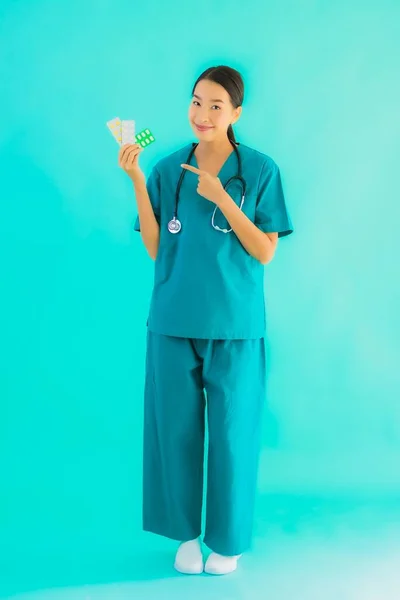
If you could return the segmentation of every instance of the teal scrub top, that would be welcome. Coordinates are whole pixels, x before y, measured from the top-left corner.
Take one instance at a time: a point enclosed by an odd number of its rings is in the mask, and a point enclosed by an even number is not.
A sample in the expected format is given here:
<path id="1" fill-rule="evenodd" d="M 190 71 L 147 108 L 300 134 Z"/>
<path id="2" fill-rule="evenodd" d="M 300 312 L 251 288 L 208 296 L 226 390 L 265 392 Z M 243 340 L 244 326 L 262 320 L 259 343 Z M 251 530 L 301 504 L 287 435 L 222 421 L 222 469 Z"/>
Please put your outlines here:
<path id="1" fill-rule="evenodd" d="M 266 323 L 264 289 L 264 266 L 246 251 L 234 232 L 223 233 L 212 228 L 211 220 L 215 205 L 197 193 L 198 176 L 190 172 L 186 172 L 181 189 L 178 210 L 178 218 L 182 224 L 182 230 L 177 234 L 171 234 L 166 227 L 174 215 L 176 187 L 182 170 L 180 165 L 186 162 L 192 146 L 190 144 L 159 161 L 153 169 L 147 181 L 147 188 L 154 212 L 160 227 L 160 241 L 155 266 L 154 286 L 147 326 L 151 332 L 168 336 L 201 339 L 256 339 L 264 337 Z M 280 238 L 294 232 L 285 202 L 279 168 L 269 156 L 241 144 L 237 147 L 242 160 L 243 177 L 247 185 L 246 197 L 242 210 L 253 223 L 264 232 L 278 232 Z M 232 151 L 219 173 L 222 185 L 238 173 L 238 163 L 236 153 Z M 239 206 L 241 198 L 240 186 L 234 181 L 226 190 Z M 218 227 L 231 228 L 220 210 L 216 210 L 215 223 Z M 134 230 L 140 231 L 140 223 L 137 217 Z M 198 168 L 196 157 L 192 157 L 191 164 Z"/>

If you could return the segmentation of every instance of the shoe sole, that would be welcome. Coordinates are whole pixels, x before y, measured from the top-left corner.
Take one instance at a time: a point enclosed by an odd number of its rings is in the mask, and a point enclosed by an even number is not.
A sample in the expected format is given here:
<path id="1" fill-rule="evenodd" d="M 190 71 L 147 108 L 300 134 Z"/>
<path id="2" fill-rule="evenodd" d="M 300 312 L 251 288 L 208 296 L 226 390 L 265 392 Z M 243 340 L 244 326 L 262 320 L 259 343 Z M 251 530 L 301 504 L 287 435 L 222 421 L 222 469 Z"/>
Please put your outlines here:
<path id="1" fill-rule="evenodd" d="M 221 576 L 230 574 L 235 572 L 237 570 L 236 568 L 229 571 L 221 573 L 222 572 L 217 572 L 211 571 L 207 569 L 204 569 L 204 573 L 211 575 L 217 576 Z"/>
<path id="2" fill-rule="evenodd" d="M 189 575 L 198 575 L 204 572 L 204 567 L 202 566 L 200 567 L 199 565 L 198 569 L 189 570 L 185 570 L 180 568 L 175 564 L 174 563 L 174 567 L 176 571 L 182 574 Z"/>

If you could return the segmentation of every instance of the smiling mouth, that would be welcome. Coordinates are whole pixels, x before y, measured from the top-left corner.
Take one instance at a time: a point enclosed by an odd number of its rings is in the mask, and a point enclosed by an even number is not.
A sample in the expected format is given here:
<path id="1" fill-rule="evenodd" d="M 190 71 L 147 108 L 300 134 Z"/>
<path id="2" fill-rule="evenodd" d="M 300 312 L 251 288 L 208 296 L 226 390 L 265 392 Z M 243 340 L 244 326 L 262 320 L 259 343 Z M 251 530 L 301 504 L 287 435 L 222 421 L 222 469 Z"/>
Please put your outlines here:
<path id="1" fill-rule="evenodd" d="M 214 127 L 206 126 L 200 126 L 196 124 L 195 123 L 196 128 L 202 131 L 206 131 L 211 129 Z"/>

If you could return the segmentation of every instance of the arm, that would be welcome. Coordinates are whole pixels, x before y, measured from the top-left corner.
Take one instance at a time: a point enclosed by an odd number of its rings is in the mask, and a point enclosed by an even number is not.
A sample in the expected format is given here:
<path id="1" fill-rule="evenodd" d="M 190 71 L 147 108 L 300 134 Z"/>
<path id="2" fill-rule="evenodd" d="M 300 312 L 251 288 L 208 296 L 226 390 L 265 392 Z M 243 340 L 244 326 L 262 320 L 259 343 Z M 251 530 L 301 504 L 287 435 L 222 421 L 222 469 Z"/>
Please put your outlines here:
<path id="1" fill-rule="evenodd" d="M 154 260 L 156 259 L 158 251 L 160 234 L 160 228 L 155 216 L 147 189 L 145 177 L 143 173 L 139 173 L 134 177 L 132 178 L 137 205 L 140 224 L 140 231 L 143 242 L 150 257 Z"/>
<path id="2" fill-rule="evenodd" d="M 199 181 L 197 189 L 198 194 L 217 205 L 222 212 L 245 249 L 248 253 L 264 265 L 270 262 L 274 256 L 278 241 L 279 233 L 286 235 L 292 231 L 288 216 L 285 209 L 278 168 L 270 172 L 264 179 L 259 191 L 260 197 L 256 213 L 256 224 L 251 221 L 240 209 L 229 194 L 224 189 L 219 178 L 211 175 L 207 172 L 183 163 L 181 167 L 198 175 Z"/>
<path id="3" fill-rule="evenodd" d="M 141 231 L 141 236 L 148 253 L 153 260 L 155 260 L 158 252 L 159 243 L 160 229 L 154 213 L 146 183 L 146 178 L 139 165 L 139 156 L 143 149 L 137 144 L 126 144 L 121 147 L 119 154 L 119 165 L 127 174 L 133 183 L 139 216 L 140 226 L 136 229 Z"/>
<path id="4" fill-rule="evenodd" d="M 240 209 L 228 193 L 224 191 L 221 195 L 217 205 L 226 218 L 235 233 L 246 250 L 251 255 L 264 265 L 268 263 L 273 259 L 276 249 L 278 241 L 278 232 L 269 233 L 265 233 L 258 228 Z"/>

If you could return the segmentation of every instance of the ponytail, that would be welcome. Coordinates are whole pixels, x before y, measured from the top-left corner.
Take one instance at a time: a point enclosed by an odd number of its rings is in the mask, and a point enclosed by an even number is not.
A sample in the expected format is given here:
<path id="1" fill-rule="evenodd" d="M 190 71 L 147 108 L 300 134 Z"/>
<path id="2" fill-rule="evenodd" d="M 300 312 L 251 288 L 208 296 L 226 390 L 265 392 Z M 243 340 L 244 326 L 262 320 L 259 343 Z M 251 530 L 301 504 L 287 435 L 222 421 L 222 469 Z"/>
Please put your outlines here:
<path id="1" fill-rule="evenodd" d="M 228 137 L 229 141 L 235 143 L 233 144 L 237 144 L 237 143 L 233 129 L 232 125 L 229 125 L 227 132 Z"/>

